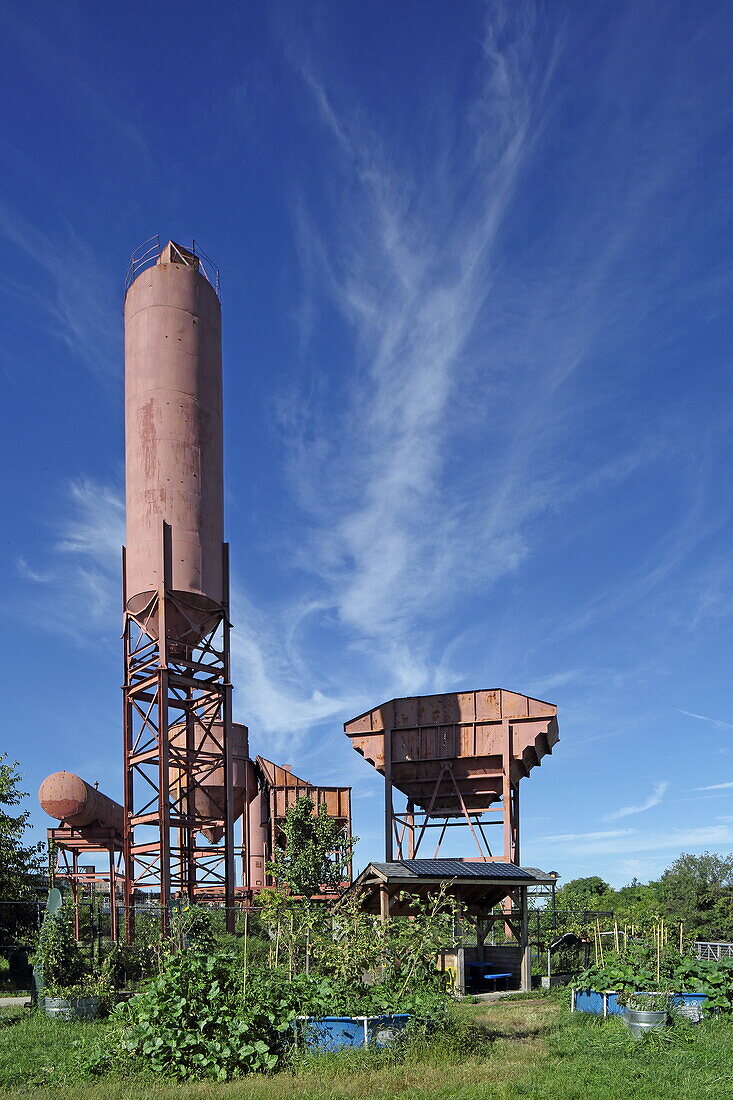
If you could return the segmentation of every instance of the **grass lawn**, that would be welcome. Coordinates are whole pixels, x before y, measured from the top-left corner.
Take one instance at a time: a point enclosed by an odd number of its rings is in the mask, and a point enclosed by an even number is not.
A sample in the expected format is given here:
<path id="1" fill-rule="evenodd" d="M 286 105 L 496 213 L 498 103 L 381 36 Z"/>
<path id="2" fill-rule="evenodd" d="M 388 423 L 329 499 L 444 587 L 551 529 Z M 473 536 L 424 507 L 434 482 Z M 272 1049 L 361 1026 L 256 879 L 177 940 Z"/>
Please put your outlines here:
<path id="1" fill-rule="evenodd" d="M 4 1009 L 0 1022 L 0 1096 L 70 1100 L 169 1100 L 182 1097 L 230 1100 L 327 1100 L 350 1097 L 393 1098 L 405 1100 L 489 1100 L 521 1097 L 533 1100 L 604 1100 L 622 1098 L 641 1100 L 733 1097 L 733 1021 L 707 1021 L 695 1027 L 679 1026 L 638 1042 L 629 1039 L 621 1019 L 571 1015 L 552 998 L 459 1006 L 459 1015 L 478 1029 L 465 1028 L 458 1047 L 438 1040 L 411 1048 L 402 1058 L 371 1052 L 313 1056 L 271 1077 L 249 1077 L 233 1083 L 174 1083 L 136 1075 L 86 1079 L 79 1071 L 80 1054 L 102 1034 L 105 1024 L 59 1024 L 26 1010 Z"/>

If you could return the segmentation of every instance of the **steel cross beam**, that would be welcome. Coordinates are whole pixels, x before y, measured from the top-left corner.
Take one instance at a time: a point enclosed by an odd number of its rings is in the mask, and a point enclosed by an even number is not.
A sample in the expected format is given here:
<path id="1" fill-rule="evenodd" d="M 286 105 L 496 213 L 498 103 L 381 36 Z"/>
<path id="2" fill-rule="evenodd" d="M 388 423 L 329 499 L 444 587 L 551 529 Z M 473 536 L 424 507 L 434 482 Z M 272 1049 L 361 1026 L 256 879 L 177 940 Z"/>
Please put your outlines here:
<path id="1" fill-rule="evenodd" d="M 406 809 L 400 811 L 395 809 L 391 729 L 384 730 L 384 748 L 386 861 L 391 862 L 396 843 L 397 859 L 404 859 L 405 836 L 407 838 L 408 858 L 416 858 L 427 828 L 437 828 L 441 830 L 432 858 L 437 858 L 447 828 L 467 825 L 472 835 L 481 861 L 500 861 L 518 864 L 520 857 L 519 781 L 512 778 L 513 747 L 514 733 L 511 722 L 504 721 L 502 731 L 501 771 L 497 774 L 501 779 L 501 801 L 498 807 L 486 806 L 481 810 L 468 809 L 450 760 L 441 761 L 427 804 L 424 808 L 416 808 L 413 800 L 408 798 Z M 436 808 L 443 783 L 449 783 L 452 788 L 457 812 L 447 814 Z M 499 853 L 494 854 L 484 831 L 484 825 L 501 825 L 503 842 Z M 487 821 L 488 814 L 496 815 Z"/>

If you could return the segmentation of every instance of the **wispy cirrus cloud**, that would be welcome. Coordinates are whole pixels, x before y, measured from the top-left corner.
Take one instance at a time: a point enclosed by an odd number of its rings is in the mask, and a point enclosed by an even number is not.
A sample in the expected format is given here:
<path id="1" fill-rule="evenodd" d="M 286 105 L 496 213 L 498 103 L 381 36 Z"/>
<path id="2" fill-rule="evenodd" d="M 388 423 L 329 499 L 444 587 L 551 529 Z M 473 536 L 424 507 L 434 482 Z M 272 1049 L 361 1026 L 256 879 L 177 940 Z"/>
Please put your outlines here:
<path id="1" fill-rule="evenodd" d="M 733 723 L 728 722 L 692 712 L 677 707 L 678 713 L 707 723 L 718 729 L 733 729 Z"/>
<path id="2" fill-rule="evenodd" d="M 287 644 L 293 621 L 293 610 L 289 608 L 271 609 L 266 615 L 248 599 L 243 588 L 235 581 L 232 587 L 232 615 L 235 626 L 231 636 L 231 648 L 234 682 L 237 688 L 234 706 L 246 722 L 267 739 L 267 748 L 259 747 L 257 751 L 289 754 L 300 749 L 307 731 L 350 711 L 357 713 L 365 704 L 364 697 L 343 684 L 325 681 L 324 669 L 306 670 L 303 666 L 302 657 Z"/>
<path id="3" fill-rule="evenodd" d="M 711 791 L 718 790 L 733 789 L 733 781 L 729 781 L 695 788 L 698 791 Z"/>
<path id="4" fill-rule="evenodd" d="M 561 834 L 550 834 L 542 838 L 552 843 L 572 843 L 578 841 L 588 841 L 616 839 L 634 834 L 636 831 L 630 827 L 624 829 Z"/>
<path id="5" fill-rule="evenodd" d="M 304 36 L 288 50 L 313 112 L 331 143 L 333 171 L 328 174 L 328 218 L 322 218 L 300 189 L 292 198 L 293 218 L 304 291 L 298 324 L 303 360 L 318 322 L 335 311 L 350 344 L 340 412 L 320 410 L 309 376 L 284 413 L 298 498 L 312 523 L 311 537 L 301 542 L 303 566 L 318 576 L 342 626 L 413 691 L 443 687 L 431 650 L 431 620 L 521 569 L 536 550 L 535 532 L 545 517 L 586 497 L 598 497 L 679 449 L 676 435 L 661 429 L 614 440 L 613 455 L 584 460 L 570 458 L 566 448 L 594 401 L 578 382 L 598 349 L 632 329 L 641 333 L 678 269 L 682 251 L 668 248 L 663 259 L 638 250 L 650 218 L 682 168 L 664 101 L 660 100 L 654 172 L 628 166 L 612 179 L 587 162 L 577 165 L 595 184 L 516 257 L 506 248 L 527 178 L 537 171 L 544 133 L 563 100 L 555 77 L 565 44 L 562 30 L 547 40 L 535 4 L 496 4 L 488 9 L 473 99 L 458 121 L 444 129 L 439 105 L 425 112 L 431 124 L 414 135 L 427 160 L 372 118 L 349 83 L 327 76 Z M 633 577 L 597 594 L 550 627 L 548 634 L 578 630 L 656 592 L 707 533 L 699 479 L 691 478 L 689 500 Z M 625 49 L 620 34 L 611 52 Z"/>
<path id="6" fill-rule="evenodd" d="M 15 561 L 19 577 L 35 586 L 36 594 L 31 590 L 24 592 L 23 607 L 34 606 L 39 627 L 68 636 L 82 645 L 97 646 L 102 638 L 110 642 L 119 631 L 121 547 L 124 540 L 124 502 L 120 489 L 88 478 L 74 478 L 64 488 L 58 504 L 59 515 L 50 525 L 49 549 L 41 557 L 40 563 L 20 557 Z"/>
<path id="7" fill-rule="evenodd" d="M 670 785 L 668 781 L 660 781 L 655 784 L 652 792 L 645 800 L 638 804 L 623 807 L 605 816 L 605 820 L 617 820 L 646 811 L 658 805 L 662 802 L 664 796 Z"/>
<path id="8" fill-rule="evenodd" d="M 96 644 L 103 638 L 115 645 L 119 632 L 121 547 L 124 541 L 124 496 L 118 487 L 79 477 L 67 485 L 62 496 L 63 518 L 54 523 L 55 540 L 41 568 L 20 557 L 15 564 L 20 577 L 41 591 L 38 597 L 28 596 L 39 608 L 38 625 L 74 637 L 81 645 Z M 356 712 L 367 704 L 364 697 L 337 684 L 324 682 L 323 670 L 308 670 L 291 638 L 302 608 L 287 606 L 261 610 L 247 597 L 244 587 L 235 577 L 232 586 L 232 615 L 235 626 L 231 638 L 236 716 L 251 725 L 267 742 L 256 743 L 256 751 L 279 753 L 298 749 L 307 730 L 348 711 Z M 85 630 L 79 630 L 80 613 L 84 616 Z"/>
<path id="9" fill-rule="evenodd" d="M 14 301 L 32 302 L 35 308 L 30 314 L 38 325 L 61 342 L 97 377 L 107 379 L 119 373 L 122 361 L 119 316 L 115 307 L 119 294 L 115 281 L 88 243 L 67 224 L 53 235 L 32 224 L 9 202 L 0 198 L 0 238 L 19 252 L 27 265 L 41 272 L 46 284 L 41 291 L 35 280 L 32 287 L 6 267 L 0 275 L 0 293 Z"/>
<path id="10" fill-rule="evenodd" d="M 567 834 L 537 838 L 536 844 L 539 849 L 545 842 L 551 847 L 557 847 L 558 852 L 566 847 L 577 857 L 596 856 L 631 855 L 642 852 L 667 851 L 687 852 L 691 850 L 733 847 L 733 828 L 726 823 L 682 829 L 676 828 L 655 831 L 623 830 L 608 833 L 598 832 Z M 529 839 L 528 847 L 534 843 Z"/>
<path id="11" fill-rule="evenodd" d="M 333 138 L 336 157 L 356 185 L 358 198 L 350 210 L 342 209 L 337 230 L 338 248 L 325 249 L 322 233 L 299 203 L 296 209 L 297 238 L 311 284 L 313 269 L 323 275 L 331 298 L 349 327 L 353 341 L 354 383 L 348 400 L 348 462 L 341 447 L 325 461 L 326 482 L 313 477 L 313 450 L 299 488 L 312 507 L 312 484 L 329 488 L 325 517 L 322 496 L 315 509 L 327 523 L 328 533 L 314 539 L 322 573 L 332 588 L 342 623 L 387 640 L 390 664 L 416 673 L 401 637 L 418 591 L 429 597 L 443 589 L 456 565 L 457 531 L 463 526 L 462 572 L 496 577 L 514 569 L 525 554 L 521 538 L 512 530 L 493 529 L 475 545 L 474 519 L 448 500 L 442 480 L 446 445 L 453 428 L 448 410 L 465 368 L 461 361 L 493 283 L 491 258 L 513 190 L 532 143 L 533 113 L 527 51 L 530 38 L 521 36 L 499 48 L 500 27 L 489 21 L 484 42 L 483 109 L 475 102 L 467 147 L 448 164 L 448 133 L 433 168 L 416 186 L 409 161 L 398 163 L 388 152 L 388 138 L 334 99 L 311 61 L 300 61 L 299 68 L 322 124 Z M 474 560 L 469 563 L 464 548 L 474 541 Z M 467 192 L 464 205 L 455 201 L 462 188 Z M 333 459 L 341 471 L 335 484 Z"/>

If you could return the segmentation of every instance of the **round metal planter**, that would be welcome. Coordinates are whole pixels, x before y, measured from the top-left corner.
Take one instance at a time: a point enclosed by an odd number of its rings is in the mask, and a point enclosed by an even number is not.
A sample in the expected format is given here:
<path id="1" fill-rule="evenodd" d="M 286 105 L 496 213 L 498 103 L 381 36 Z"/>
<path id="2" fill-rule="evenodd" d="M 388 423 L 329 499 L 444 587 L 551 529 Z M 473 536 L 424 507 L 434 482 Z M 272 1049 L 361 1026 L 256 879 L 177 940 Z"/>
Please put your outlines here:
<path id="1" fill-rule="evenodd" d="M 65 997 L 44 997 L 44 1008 L 46 1015 L 53 1019 L 68 1020 L 89 1020 L 98 1018 L 100 1013 L 101 998 L 97 996 L 86 996 L 63 998 Z"/>
<path id="2" fill-rule="evenodd" d="M 666 1027 L 668 1020 L 668 1011 L 651 1011 L 630 1009 L 626 1008 L 624 1015 L 625 1020 L 629 1030 L 634 1037 L 639 1038 L 649 1031 Z"/>

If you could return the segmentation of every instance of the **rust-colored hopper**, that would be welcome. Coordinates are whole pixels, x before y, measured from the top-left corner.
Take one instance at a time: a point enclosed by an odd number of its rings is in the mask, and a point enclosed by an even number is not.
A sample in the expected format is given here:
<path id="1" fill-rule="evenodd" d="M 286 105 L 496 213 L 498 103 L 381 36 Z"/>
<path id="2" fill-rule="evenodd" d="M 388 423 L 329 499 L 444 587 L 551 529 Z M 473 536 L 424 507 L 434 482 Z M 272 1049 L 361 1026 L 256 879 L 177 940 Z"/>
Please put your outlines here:
<path id="1" fill-rule="evenodd" d="M 346 837 L 351 837 L 351 787 L 316 786 L 294 774 L 289 765 L 281 766 L 258 755 L 256 763 L 264 782 L 269 802 L 268 812 L 269 818 L 266 826 L 268 834 L 266 842 L 268 858 L 273 858 L 278 847 L 284 844 L 282 828 L 287 811 L 295 805 L 299 798 L 307 795 L 316 807 L 325 802 L 327 815 L 340 824 Z M 257 832 L 251 829 L 252 838 Z M 351 879 L 351 868 L 349 868 L 349 882 Z"/>
<path id="2" fill-rule="evenodd" d="M 347 824 L 350 817 L 350 796 L 351 788 L 317 786 L 295 775 L 289 766 L 278 765 L 258 755 L 257 763 L 266 779 L 271 795 L 271 817 L 279 822 L 287 812 L 302 796 L 309 796 L 317 806 L 325 802 L 328 816 Z"/>
<path id="3" fill-rule="evenodd" d="M 386 702 L 346 723 L 344 729 L 354 748 L 416 806 L 432 817 L 451 817 L 483 812 L 502 797 L 506 759 L 512 787 L 528 774 L 559 740 L 555 705 L 501 688 L 396 699 Z"/>
<path id="4" fill-rule="evenodd" d="M 187 735 L 186 726 L 179 724 L 171 727 L 171 772 L 180 779 L 181 788 L 179 792 L 182 813 L 186 805 L 184 791 L 186 776 L 190 775 L 196 818 L 205 823 L 199 830 L 211 844 L 218 844 L 225 832 L 224 824 L 226 795 L 224 771 L 221 761 L 224 741 L 222 724 L 216 720 L 208 727 L 199 722 L 192 723 L 190 733 L 190 761 L 185 761 Z M 251 799 L 257 790 L 251 762 L 248 757 L 248 728 L 240 723 L 231 723 L 233 774 L 233 819 L 237 820 L 243 812 L 248 791 Z"/>

